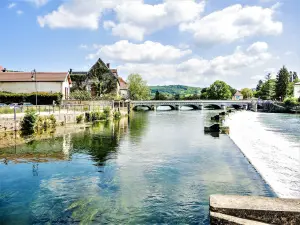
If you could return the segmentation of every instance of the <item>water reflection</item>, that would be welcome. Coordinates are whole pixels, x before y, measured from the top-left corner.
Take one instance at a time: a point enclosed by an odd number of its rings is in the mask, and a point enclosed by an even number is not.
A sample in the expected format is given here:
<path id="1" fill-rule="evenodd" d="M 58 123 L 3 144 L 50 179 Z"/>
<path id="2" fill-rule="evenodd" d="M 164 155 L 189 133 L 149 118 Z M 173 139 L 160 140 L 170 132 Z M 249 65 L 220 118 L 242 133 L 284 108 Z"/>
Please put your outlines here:
<path id="1" fill-rule="evenodd" d="M 27 144 L 1 150 L 0 157 L 3 163 L 4 158 L 9 162 L 0 164 L 0 224 L 8 224 L 115 224 L 208 224 L 208 195 L 217 193 L 273 196 L 274 194 L 226 135 L 221 135 L 217 138 L 203 134 L 203 126 L 207 123 L 206 119 L 212 116 L 209 112 L 201 111 L 177 111 L 159 112 L 137 113 L 133 114 L 129 122 L 125 119 L 115 123 L 100 123 L 76 132 L 69 132 L 49 140 L 33 141 Z"/>

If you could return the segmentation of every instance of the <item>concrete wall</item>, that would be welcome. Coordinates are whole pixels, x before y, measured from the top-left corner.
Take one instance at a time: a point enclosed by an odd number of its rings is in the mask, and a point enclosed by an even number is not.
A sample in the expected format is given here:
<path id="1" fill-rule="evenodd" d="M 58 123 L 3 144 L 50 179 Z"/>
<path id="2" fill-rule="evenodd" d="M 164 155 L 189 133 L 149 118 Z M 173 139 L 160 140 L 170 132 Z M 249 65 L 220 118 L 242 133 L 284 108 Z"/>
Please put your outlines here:
<path id="1" fill-rule="evenodd" d="M 259 225 L 266 224 L 295 225 L 300 224 L 300 199 L 294 199 L 272 198 L 254 196 L 241 196 L 219 195 L 210 195 L 210 219 L 211 225 L 228 224 L 232 225 L 241 224 L 255 224 Z"/>
<path id="2" fill-rule="evenodd" d="M 298 85 L 295 85 L 294 90 L 294 97 L 299 98 L 300 96 L 300 84 L 296 84 Z"/>
<path id="3" fill-rule="evenodd" d="M 67 80 L 64 82 L 37 82 L 36 84 L 38 93 L 39 92 L 47 92 L 51 93 L 59 92 L 63 94 L 63 99 L 65 99 L 65 97 L 69 96 L 70 90 L 70 86 Z M 15 93 L 32 93 L 36 92 L 35 82 L 0 82 L 0 91 L 3 91 Z M 65 88 L 68 88 L 67 96 L 65 96 Z"/>

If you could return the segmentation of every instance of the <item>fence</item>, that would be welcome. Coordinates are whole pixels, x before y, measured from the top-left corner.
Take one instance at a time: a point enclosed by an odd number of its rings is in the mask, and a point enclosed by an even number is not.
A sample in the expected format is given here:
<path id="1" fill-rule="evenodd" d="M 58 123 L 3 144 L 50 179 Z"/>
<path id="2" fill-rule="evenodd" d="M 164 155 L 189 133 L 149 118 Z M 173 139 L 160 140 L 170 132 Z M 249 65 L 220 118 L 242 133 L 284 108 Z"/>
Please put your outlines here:
<path id="1" fill-rule="evenodd" d="M 28 110 L 34 110 L 38 113 L 40 114 L 42 113 L 57 114 L 63 113 L 63 114 L 67 113 L 78 112 L 84 113 L 85 112 L 96 111 L 100 111 L 104 109 L 106 107 L 110 107 L 113 109 L 123 109 L 127 108 L 129 103 L 128 102 L 120 101 L 100 101 L 98 102 L 82 102 L 85 104 L 70 104 L 70 103 L 62 105 L 48 105 L 28 106 L 24 106 L 16 107 L 16 113 L 24 113 Z M 14 107 L 5 106 L 4 107 L 0 107 L 0 114 L 14 114 Z M 76 103 L 78 102 L 73 102 Z"/>

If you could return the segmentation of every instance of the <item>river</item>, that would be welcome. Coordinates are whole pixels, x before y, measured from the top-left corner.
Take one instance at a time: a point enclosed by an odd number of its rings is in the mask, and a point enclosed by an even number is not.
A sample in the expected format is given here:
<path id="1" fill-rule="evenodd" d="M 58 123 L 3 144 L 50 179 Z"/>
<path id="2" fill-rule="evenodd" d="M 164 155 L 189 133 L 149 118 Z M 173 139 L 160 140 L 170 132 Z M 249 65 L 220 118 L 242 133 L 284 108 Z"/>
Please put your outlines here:
<path id="1" fill-rule="evenodd" d="M 159 224 L 209 224 L 209 194 L 226 194 L 276 196 L 270 187 L 257 172 L 230 138 L 226 135 L 204 135 L 204 126 L 210 124 L 210 117 L 216 114 L 216 111 L 202 110 L 204 111 L 163 111 L 134 113 L 129 121 L 123 119 L 119 122 L 113 123 L 103 123 L 75 132 L 66 132 L 64 135 L 47 140 L 33 141 L 23 145 L 0 149 L 0 224 Z"/>

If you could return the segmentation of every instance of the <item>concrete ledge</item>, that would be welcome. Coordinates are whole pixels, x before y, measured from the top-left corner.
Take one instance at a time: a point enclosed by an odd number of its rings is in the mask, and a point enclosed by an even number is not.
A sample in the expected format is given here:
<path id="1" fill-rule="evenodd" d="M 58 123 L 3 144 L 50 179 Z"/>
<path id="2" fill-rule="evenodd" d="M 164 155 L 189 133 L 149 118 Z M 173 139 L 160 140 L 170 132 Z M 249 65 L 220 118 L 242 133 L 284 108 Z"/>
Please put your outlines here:
<path id="1" fill-rule="evenodd" d="M 243 196 L 211 195 L 210 198 L 210 211 L 214 213 L 218 213 L 243 219 L 266 223 L 271 224 L 287 224 L 291 225 L 295 224 L 300 224 L 300 200 L 292 199 L 268 198 L 264 197 L 248 196 Z"/>
<path id="2" fill-rule="evenodd" d="M 210 212 L 210 224 L 213 225 L 221 225 L 219 224 L 226 225 L 267 225 L 267 223 L 264 223 L 250 220 L 238 218 L 239 217 L 234 217 L 232 216 L 219 213 L 214 212 Z"/>

